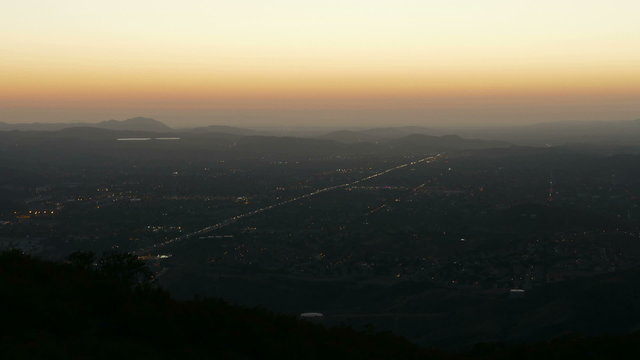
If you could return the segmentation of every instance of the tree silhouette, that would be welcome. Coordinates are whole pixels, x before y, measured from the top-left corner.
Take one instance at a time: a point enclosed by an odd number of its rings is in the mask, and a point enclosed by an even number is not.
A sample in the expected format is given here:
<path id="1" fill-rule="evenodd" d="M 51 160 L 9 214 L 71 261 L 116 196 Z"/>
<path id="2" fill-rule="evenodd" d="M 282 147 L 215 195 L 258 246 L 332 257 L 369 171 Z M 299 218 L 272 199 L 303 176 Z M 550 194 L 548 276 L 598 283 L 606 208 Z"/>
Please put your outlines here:
<path id="1" fill-rule="evenodd" d="M 148 268 L 145 263 L 136 256 L 132 254 L 126 254 L 114 252 L 103 254 L 103 256 L 98 260 L 98 270 L 104 275 L 113 280 L 120 282 L 129 286 L 138 285 L 150 285 L 153 280 L 153 274 Z"/>
<path id="2" fill-rule="evenodd" d="M 88 270 L 94 268 L 96 261 L 96 253 L 89 251 L 76 251 L 68 256 L 66 263 L 77 269 L 81 269 Z"/>

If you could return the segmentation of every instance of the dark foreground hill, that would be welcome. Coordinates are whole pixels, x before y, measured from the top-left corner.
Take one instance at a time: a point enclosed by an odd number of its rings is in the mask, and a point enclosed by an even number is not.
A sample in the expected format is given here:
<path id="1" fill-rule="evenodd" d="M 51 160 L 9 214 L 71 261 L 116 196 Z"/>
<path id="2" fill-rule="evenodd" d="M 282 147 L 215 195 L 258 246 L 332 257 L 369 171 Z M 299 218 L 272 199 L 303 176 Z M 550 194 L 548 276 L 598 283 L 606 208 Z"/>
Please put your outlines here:
<path id="1" fill-rule="evenodd" d="M 492 344 L 477 345 L 473 352 L 465 354 L 448 353 L 419 347 L 389 333 L 361 332 L 344 327 L 329 328 L 288 316 L 275 314 L 265 310 L 236 307 L 216 299 L 199 299 L 191 301 L 177 301 L 150 283 L 151 276 L 142 262 L 132 255 L 110 254 L 96 260 L 90 253 L 76 253 L 64 264 L 38 260 L 15 251 L 0 253 L 0 358 L 7 359 L 288 359 L 557 359 L 577 358 L 616 359 L 640 354 L 640 334 L 593 338 L 567 337 L 544 343 L 503 346 Z"/>
<path id="2" fill-rule="evenodd" d="M 143 266 L 135 257 L 127 255 L 110 255 L 98 260 L 98 266 L 90 256 L 83 254 L 64 264 L 41 261 L 15 252 L 0 253 L 0 359 L 121 359 L 125 358 L 148 359 L 431 359 L 451 358 L 435 351 L 420 348 L 401 338 L 388 334 L 357 332 L 348 328 L 328 328 L 288 316 L 274 314 L 265 310 L 235 307 L 215 299 L 203 299 L 191 301 L 175 301 L 164 291 L 151 286 Z"/>

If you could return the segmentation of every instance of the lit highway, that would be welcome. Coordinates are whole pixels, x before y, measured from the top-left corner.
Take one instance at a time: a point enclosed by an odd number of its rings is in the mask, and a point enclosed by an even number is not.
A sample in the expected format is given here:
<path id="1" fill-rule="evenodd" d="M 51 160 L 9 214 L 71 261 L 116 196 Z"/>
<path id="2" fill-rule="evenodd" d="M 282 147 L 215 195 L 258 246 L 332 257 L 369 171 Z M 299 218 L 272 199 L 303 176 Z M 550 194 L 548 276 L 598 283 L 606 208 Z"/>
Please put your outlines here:
<path id="1" fill-rule="evenodd" d="M 156 244 L 150 248 L 139 250 L 133 253 L 148 253 L 156 249 L 162 248 L 166 246 L 196 237 L 221 229 L 237 222 L 243 219 L 254 216 L 279 207 L 298 201 L 316 196 L 320 194 L 340 189 L 347 188 L 384 175 L 391 172 L 399 170 L 406 167 L 423 163 L 429 163 L 438 159 L 443 154 L 438 154 L 406 163 L 390 168 L 351 182 L 324 188 L 283 201 L 264 207 L 231 217 L 218 223 L 187 234 L 182 235 Z"/>

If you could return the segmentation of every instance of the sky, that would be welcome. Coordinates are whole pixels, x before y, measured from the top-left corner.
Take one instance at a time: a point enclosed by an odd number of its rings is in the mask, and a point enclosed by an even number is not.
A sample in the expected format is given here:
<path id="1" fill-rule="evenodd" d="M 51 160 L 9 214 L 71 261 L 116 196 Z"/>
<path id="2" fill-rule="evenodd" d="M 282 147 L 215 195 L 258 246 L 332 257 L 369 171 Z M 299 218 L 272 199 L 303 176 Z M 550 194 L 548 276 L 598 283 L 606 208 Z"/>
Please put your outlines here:
<path id="1" fill-rule="evenodd" d="M 147 115 L 175 126 L 218 124 L 249 126 L 285 125 L 289 126 L 481 124 L 521 124 L 534 122 L 588 120 L 640 119 L 640 1 L 634 0 L 321 0 L 236 0 L 232 1 L 92 0 L 24 0 L 0 2 L 0 122 L 97 121 Z"/>

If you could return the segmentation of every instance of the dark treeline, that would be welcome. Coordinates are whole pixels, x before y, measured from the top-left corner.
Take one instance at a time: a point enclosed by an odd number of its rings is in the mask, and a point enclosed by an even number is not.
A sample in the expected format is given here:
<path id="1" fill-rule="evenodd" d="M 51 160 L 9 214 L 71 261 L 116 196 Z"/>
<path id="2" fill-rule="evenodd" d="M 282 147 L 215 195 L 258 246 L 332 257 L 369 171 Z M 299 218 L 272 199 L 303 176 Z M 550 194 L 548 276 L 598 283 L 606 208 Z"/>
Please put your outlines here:
<path id="1" fill-rule="evenodd" d="M 63 263 L 43 261 L 15 251 L 0 252 L 0 316 L 2 320 L 0 335 L 0 357 L 7 359 L 112 359 L 116 358 L 157 359 L 380 359 L 535 359 L 585 358 L 612 359 L 640 352 L 640 334 L 595 338 L 567 337 L 544 343 L 520 345 L 479 344 L 469 353 L 449 353 L 418 347 L 395 335 L 372 331 L 356 331 L 346 327 L 328 327 L 260 309 L 236 307 L 217 299 L 203 298 L 190 301 L 176 301 L 166 292 L 153 284 L 153 277 L 142 262 L 133 255 L 110 253 L 98 258 L 87 252 L 73 254 Z"/>

